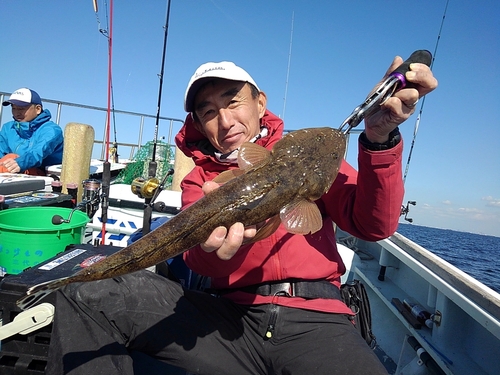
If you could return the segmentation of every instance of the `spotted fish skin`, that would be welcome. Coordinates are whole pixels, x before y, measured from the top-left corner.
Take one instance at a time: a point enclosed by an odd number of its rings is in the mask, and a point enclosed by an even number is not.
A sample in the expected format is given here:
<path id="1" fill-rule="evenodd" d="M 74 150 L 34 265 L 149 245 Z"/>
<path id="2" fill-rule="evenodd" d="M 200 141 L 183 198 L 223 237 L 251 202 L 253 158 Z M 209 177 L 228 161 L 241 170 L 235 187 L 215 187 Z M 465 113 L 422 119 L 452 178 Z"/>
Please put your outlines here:
<path id="1" fill-rule="evenodd" d="M 217 188 L 168 221 L 130 245 L 101 261 L 79 271 L 71 276 L 37 285 L 29 289 L 26 295 L 18 301 L 18 306 L 25 310 L 56 289 L 73 282 L 84 282 L 114 277 L 129 273 L 155 265 L 179 254 L 205 241 L 216 227 L 223 226 L 227 228 L 238 221 L 247 226 L 261 223 L 268 219 L 284 213 L 291 204 L 307 202 L 317 208 L 313 202 L 328 191 L 336 177 L 345 153 L 346 143 L 345 135 L 338 130 L 330 128 L 309 128 L 288 133 L 275 144 L 271 152 L 254 144 L 243 144 L 239 153 L 245 155 L 245 150 L 251 150 L 254 154 L 260 148 L 265 156 L 256 166 L 251 165 L 246 172 Z"/>

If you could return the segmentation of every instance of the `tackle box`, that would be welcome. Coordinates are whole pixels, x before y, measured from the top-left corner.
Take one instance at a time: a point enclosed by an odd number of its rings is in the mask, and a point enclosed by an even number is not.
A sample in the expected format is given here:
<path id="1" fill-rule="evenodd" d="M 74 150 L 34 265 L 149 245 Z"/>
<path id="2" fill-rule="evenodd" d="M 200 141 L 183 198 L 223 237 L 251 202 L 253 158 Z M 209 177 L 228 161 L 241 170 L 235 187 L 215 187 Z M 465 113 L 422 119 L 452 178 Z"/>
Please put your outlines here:
<path id="1" fill-rule="evenodd" d="M 71 195 L 61 193 L 40 191 L 37 191 L 30 194 L 25 195 L 13 196 L 6 196 L 3 205 L 3 209 L 12 208 L 30 207 L 37 206 L 51 206 L 58 207 L 73 208 L 74 206 Z"/>

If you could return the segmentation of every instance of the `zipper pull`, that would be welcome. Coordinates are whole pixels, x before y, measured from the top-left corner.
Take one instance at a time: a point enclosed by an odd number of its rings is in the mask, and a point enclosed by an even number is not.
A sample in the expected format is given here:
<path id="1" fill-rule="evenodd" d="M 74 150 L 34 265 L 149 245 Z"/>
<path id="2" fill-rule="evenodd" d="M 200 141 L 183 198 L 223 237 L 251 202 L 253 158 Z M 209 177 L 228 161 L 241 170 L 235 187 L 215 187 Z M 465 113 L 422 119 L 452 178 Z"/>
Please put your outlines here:
<path id="1" fill-rule="evenodd" d="M 276 323 L 279 306 L 273 304 L 271 308 L 271 312 L 268 324 L 266 331 L 265 336 L 266 339 L 270 339 L 272 338 Z"/>
<path id="2" fill-rule="evenodd" d="M 267 339 L 271 339 L 273 334 L 274 329 L 274 325 L 273 324 L 269 324 L 271 325 L 268 325 L 265 335 L 266 340 Z"/>

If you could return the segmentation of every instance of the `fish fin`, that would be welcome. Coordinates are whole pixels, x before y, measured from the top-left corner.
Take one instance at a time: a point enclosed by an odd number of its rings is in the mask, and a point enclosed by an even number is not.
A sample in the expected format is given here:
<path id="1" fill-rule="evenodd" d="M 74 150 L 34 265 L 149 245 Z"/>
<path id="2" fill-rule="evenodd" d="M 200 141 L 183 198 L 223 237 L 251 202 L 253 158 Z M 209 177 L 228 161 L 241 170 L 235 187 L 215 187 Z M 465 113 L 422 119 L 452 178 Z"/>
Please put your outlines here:
<path id="1" fill-rule="evenodd" d="M 283 224 L 289 233 L 302 234 L 314 233 L 322 227 L 323 223 L 322 216 L 316 204 L 310 201 L 302 199 L 293 202 L 285 206 L 280 212 L 280 217 Z"/>
<path id="2" fill-rule="evenodd" d="M 245 173 L 246 172 L 240 169 L 234 169 L 232 170 L 227 170 L 221 173 L 213 179 L 213 181 L 221 185 L 228 182 L 233 179 Z"/>
<path id="3" fill-rule="evenodd" d="M 66 281 L 69 277 L 62 278 L 51 280 L 34 286 L 28 289 L 25 296 L 19 299 L 16 303 L 20 309 L 25 310 L 30 308 L 36 304 L 42 299 L 54 291 L 68 283 Z"/>
<path id="4" fill-rule="evenodd" d="M 243 244 L 249 244 L 257 242 L 266 238 L 273 234 L 278 228 L 281 223 L 281 220 L 279 215 L 275 215 L 266 221 L 266 222 L 262 227 L 258 229 L 256 235 L 252 238 L 248 240 L 243 242 Z"/>
<path id="5" fill-rule="evenodd" d="M 238 163 L 239 169 L 228 170 L 221 173 L 212 180 L 219 184 L 223 184 L 253 169 L 263 166 L 268 162 L 271 152 L 263 147 L 250 142 L 244 142 L 240 148 L 238 155 Z"/>
<path id="6" fill-rule="evenodd" d="M 238 165 L 241 170 L 246 171 L 260 167 L 264 165 L 269 161 L 271 152 L 265 148 L 254 143 L 248 142 L 244 142 L 240 148 L 238 155 Z"/>

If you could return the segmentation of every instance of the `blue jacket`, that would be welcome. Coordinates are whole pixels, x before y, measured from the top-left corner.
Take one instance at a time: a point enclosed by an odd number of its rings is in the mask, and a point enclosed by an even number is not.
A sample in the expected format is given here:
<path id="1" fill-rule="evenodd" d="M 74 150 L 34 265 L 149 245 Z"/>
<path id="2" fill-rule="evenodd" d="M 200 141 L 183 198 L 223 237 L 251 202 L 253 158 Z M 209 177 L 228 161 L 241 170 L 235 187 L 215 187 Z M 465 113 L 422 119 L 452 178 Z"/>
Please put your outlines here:
<path id="1" fill-rule="evenodd" d="M 59 125 L 51 121 L 51 114 L 49 110 L 45 109 L 36 118 L 29 122 L 25 122 L 11 121 L 4 124 L 0 131 L 0 157 L 10 153 L 14 153 L 20 156 L 16 160 L 22 172 L 28 169 L 35 167 L 43 169 L 47 166 L 54 165 L 62 163 L 63 149 L 63 133 Z"/>

